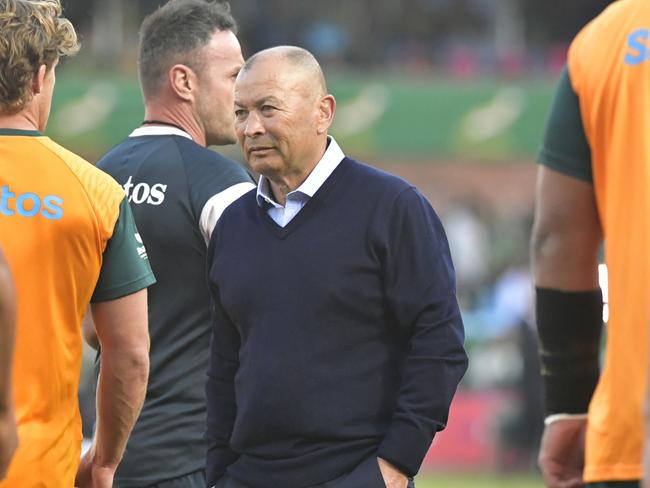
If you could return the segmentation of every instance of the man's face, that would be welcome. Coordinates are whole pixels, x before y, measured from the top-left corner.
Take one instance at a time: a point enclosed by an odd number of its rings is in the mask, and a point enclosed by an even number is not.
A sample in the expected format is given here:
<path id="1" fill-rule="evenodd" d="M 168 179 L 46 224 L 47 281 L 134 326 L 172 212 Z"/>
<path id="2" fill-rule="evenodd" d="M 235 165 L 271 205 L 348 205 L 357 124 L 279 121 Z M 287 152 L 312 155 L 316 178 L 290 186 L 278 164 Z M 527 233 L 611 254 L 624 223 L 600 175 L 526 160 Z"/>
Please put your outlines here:
<path id="1" fill-rule="evenodd" d="M 236 142 L 233 113 L 234 99 L 233 90 L 236 77 L 243 63 L 243 59 L 240 45 L 235 35 L 230 31 L 216 31 L 212 38 L 202 51 L 203 57 L 201 61 L 202 67 L 197 74 L 199 82 L 199 88 L 196 103 L 196 109 L 200 120 L 204 127 L 207 145 L 222 145 Z"/>
<path id="2" fill-rule="evenodd" d="M 235 85 L 235 126 L 237 137 L 243 152 L 252 170 L 271 179 L 301 172 L 317 162 L 322 151 L 322 144 L 317 137 L 317 128 L 319 98 L 312 92 L 318 88 L 306 86 L 305 79 L 295 72 L 295 68 L 275 59 L 259 59 L 245 72 L 240 72 Z"/>

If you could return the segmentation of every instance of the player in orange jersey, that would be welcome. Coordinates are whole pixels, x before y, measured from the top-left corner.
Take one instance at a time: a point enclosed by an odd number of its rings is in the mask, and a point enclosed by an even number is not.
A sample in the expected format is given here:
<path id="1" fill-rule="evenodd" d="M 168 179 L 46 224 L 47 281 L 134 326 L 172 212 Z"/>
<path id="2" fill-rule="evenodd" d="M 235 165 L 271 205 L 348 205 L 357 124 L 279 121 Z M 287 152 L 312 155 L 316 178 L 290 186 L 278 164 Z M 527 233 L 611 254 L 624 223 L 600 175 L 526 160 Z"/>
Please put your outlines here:
<path id="1" fill-rule="evenodd" d="M 648 319 L 650 312 L 650 86 L 650 3 L 646 0 L 621 0 L 612 4 L 577 35 L 570 47 L 567 64 L 556 93 L 539 158 L 536 214 L 532 243 L 542 370 L 545 382 L 547 418 L 538 461 L 548 487 L 638 487 L 642 474 L 642 454 L 644 435 L 644 403 L 647 379 L 648 347 Z M 602 322 L 602 300 L 597 271 L 599 249 L 603 242 L 609 274 L 609 319 L 607 327 L 607 346 L 602 371 L 599 364 Z"/>
<path id="2" fill-rule="evenodd" d="M 41 134 L 48 120 L 58 57 L 74 53 L 78 48 L 74 27 L 61 14 L 60 0 L 0 0 L 0 189 L 0 244 L 4 249 L 15 281 L 17 300 L 17 327 L 14 358 L 13 383 L 19 445 L 2 488 L 31 488 L 110 487 L 129 434 L 142 404 L 149 372 L 146 287 L 154 281 L 144 247 L 139 244 L 137 232 L 123 189 L 109 176 Z M 97 393 L 97 425 L 93 445 L 80 462 L 81 426 L 77 397 L 82 351 L 81 321 L 90 302 L 103 356 Z"/>
<path id="3" fill-rule="evenodd" d="M 4 254 L 0 248 L 0 481 L 4 478 L 17 445 L 17 434 L 12 395 L 11 380 L 12 362 L 15 333 L 15 295 L 13 281 Z"/>

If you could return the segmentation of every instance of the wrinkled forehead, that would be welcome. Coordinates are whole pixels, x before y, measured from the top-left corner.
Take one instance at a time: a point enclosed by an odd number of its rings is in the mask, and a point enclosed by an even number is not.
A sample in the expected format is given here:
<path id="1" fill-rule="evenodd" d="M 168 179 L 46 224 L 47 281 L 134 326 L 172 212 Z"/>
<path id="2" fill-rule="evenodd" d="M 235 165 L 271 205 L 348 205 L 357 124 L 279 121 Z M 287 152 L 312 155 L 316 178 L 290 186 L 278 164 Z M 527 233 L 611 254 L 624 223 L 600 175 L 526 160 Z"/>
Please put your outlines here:
<path id="1" fill-rule="evenodd" d="M 293 94 L 301 92 L 302 84 L 299 76 L 279 63 L 275 64 L 264 63 L 260 62 L 254 64 L 247 70 L 240 72 L 235 83 L 235 98 L 236 102 L 241 104 L 248 103 L 259 99 L 272 97 L 283 100 L 289 97 Z"/>

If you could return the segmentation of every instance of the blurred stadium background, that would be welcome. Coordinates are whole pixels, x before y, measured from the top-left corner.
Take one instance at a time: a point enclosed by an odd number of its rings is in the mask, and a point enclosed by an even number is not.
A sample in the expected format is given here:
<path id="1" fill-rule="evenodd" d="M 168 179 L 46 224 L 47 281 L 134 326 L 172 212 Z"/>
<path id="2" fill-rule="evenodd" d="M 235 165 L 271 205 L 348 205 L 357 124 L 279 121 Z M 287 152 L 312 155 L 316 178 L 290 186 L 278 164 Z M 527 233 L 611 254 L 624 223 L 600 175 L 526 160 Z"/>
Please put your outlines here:
<path id="1" fill-rule="evenodd" d="M 607 0 L 385 0 L 231 0 L 231 7 L 240 24 L 240 37 L 246 56 L 271 45 L 296 44 L 312 50 L 322 63 L 338 106 L 333 134 L 347 153 L 409 179 L 432 201 L 447 228 L 458 277 L 458 290 L 466 326 L 471 365 L 452 407 L 449 429 L 437 436 L 418 480 L 418 488 L 542 487 L 534 462 L 542 421 L 534 328 L 531 319 L 531 288 L 527 247 L 532 217 L 536 153 L 555 82 L 565 60 L 568 43 L 581 27 L 611 2 Z M 83 46 L 80 55 L 61 64 L 48 135 L 94 162 L 142 121 L 143 113 L 135 66 L 138 27 L 143 17 L 164 0 L 62 0 L 67 13 L 80 33 Z M 93 412 L 90 372 L 93 355 L 87 354 L 80 397 L 89 435 Z M 232 158 L 243 160 L 237 146 L 222 149 Z"/>

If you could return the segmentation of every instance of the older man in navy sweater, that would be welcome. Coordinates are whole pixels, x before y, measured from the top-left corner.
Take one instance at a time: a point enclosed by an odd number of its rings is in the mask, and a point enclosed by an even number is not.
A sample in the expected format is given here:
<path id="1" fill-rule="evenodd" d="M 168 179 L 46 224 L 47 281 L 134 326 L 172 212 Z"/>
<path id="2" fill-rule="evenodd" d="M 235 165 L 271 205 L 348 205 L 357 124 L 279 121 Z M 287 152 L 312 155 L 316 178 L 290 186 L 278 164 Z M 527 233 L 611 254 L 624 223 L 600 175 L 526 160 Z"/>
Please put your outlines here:
<path id="1" fill-rule="evenodd" d="M 215 312 L 208 384 L 208 485 L 223 488 L 406 488 L 413 480 L 436 432 L 445 427 L 452 398 L 467 367 L 463 327 L 455 295 L 454 273 L 447 242 L 441 223 L 427 200 L 409 183 L 346 157 L 328 131 L 334 116 L 335 100 L 327 91 L 321 68 L 311 54 L 297 47 L 277 47 L 253 55 L 241 70 L 234 89 L 237 138 L 252 169 L 261 175 L 257 190 L 251 190 L 225 210 L 213 234 L 208 253 L 208 271 Z"/>

